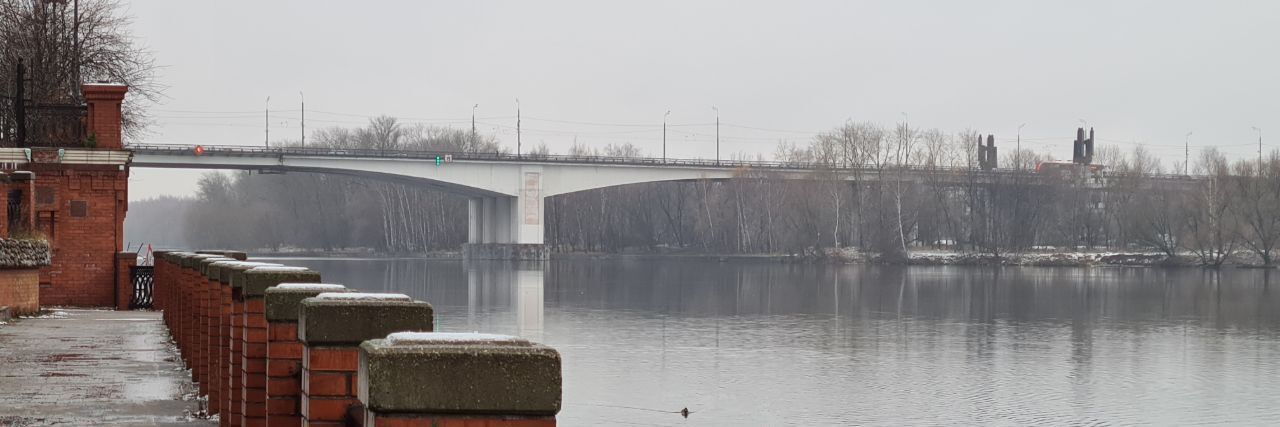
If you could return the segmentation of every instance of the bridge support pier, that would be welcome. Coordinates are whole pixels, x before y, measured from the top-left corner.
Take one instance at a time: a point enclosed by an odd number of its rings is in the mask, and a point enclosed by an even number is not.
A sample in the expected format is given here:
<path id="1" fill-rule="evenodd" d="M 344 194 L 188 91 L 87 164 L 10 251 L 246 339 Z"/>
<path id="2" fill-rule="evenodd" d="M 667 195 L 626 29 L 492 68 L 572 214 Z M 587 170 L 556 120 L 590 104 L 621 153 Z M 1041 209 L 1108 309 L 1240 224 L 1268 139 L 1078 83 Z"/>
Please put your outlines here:
<path id="1" fill-rule="evenodd" d="M 544 199 L 542 188 L 542 166 L 525 166 L 521 169 L 518 196 L 483 196 L 470 198 L 468 205 L 469 220 L 468 241 L 463 247 L 463 259 L 514 260 L 546 260 L 550 256 L 545 246 L 543 233 Z"/>

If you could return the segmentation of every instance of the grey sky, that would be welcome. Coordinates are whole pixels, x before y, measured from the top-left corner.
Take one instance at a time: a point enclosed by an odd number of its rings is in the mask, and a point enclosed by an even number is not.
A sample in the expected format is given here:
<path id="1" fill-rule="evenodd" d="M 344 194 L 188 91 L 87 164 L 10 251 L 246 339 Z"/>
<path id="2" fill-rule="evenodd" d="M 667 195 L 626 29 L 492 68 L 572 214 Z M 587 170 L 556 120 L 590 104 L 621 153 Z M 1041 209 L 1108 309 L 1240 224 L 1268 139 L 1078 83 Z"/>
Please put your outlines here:
<path id="1" fill-rule="evenodd" d="M 1181 161 L 1184 135 L 1192 130 L 1191 146 L 1217 145 L 1232 158 L 1256 156 L 1257 125 L 1275 148 L 1280 141 L 1280 54 L 1280 2 L 1247 1 L 1055 1 L 744 2 L 740 1 L 534 2 L 202 1 L 140 0 L 129 2 L 136 36 L 155 53 L 169 101 L 152 109 L 157 123 L 145 142 L 220 145 L 262 145 L 264 99 L 271 95 L 271 139 L 298 139 L 298 91 L 306 92 L 308 130 L 334 125 L 359 126 L 371 115 L 388 114 L 413 122 L 469 127 L 472 104 L 477 104 L 481 131 L 495 132 L 514 149 L 515 98 L 521 98 L 525 145 L 544 142 L 560 153 L 575 140 L 598 147 L 628 141 L 660 156 L 662 113 L 672 110 L 668 150 L 671 157 L 713 157 L 714 105 L 721 110 L 722 153 L 772 153 L 778 139 L 799 142 L 850 119 L 888 124 L 909 118 L 913 126 L 992 133 L 1009 149 L 1019 124 L 1024 122 L 1023 146 L 1069 159 L 1071 138 L 1081 118 L 1099 131 L 1099 144 L 1147 144 L 1167 162 Z M 192 193 L 197 172 L 134 169 L 130 199 Z"/>

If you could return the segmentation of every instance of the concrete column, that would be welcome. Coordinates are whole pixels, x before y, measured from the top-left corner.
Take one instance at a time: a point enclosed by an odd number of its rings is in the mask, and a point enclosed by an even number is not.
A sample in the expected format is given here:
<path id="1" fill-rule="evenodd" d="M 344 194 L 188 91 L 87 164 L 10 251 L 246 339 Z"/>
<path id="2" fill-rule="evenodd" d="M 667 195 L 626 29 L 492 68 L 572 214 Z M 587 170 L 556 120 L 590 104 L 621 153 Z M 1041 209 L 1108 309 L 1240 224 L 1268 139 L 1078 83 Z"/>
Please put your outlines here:
<path id="1" fill-rule="evenodd" d="M 544 217 L 545 206 L 543 193 L 543 175 L 541 166 L 522 166 L 521 170 L 518 196 L 514 202 L 516 205 L 511 222 L 515 228 L 514 243 L 543 245 Z"/>
<path id="2" fill-rule="evenodd" d="M 245 301 L 242 340 L 242 380 L 245 390 L 242 400 L 242 411 L 245 426 L 256 426 L 265 425 L 267 421 L 267 375 L 268 337 L 269 333 L 265 312 L 265 294 L 267 289 L 282 283 L 319 283 L 321 277 L 319 273 L 302 267 L 280 267 L 269 266 L 250 269 L 243 273 L 244 281 L 241 292 Z"/>
<path id="3" fill-rule="evenodd" d="M 302 284 L 290 283 L 268 288 L 265 294 L 266 311 L 265 316 L 268 323 L 266 401 L 268 427 L 301 427 L 302 420 L 299 408 L 301 397 L 303 344 L 298 340 L 297 329 L 300 305 L 302 300 L 325 292 L 338 293 L 349 291 L 341 284 Z"/>
<path id="4" fill-rule="evenodd" d="M 363 425 L 429 426 L 452 425 L 518 426 L 556 426 L 555 416 L 561 408 L 562 388 L 561 359 L 557 350 L 519 338 L 497 335 L 465 333 L 393 333 L 382 339 L 369 340 L 360 345 L 358 378 L 359 398 L 365 409 Z"/>
<path id="5" fill-rule="evenodd" d="M 478 198 L 473 197 L 468 199 L 468 244 L 474 244 L 481 243 L 482 224 L 481 219 L 482 200 Z"/>
<path id="6" fill-rule="evenodd" d="M 356 419 L 351 412 L 352 406 L 358 403 L 355 394 L 358 365 L 358 345 L 363 341 L 400 331 L 433 331 L 433 310 L 430 305 L 401 294 L 336 293 L 323 293 L 316 297 L 302 300 L 297 333 L 304 346 L 302 396 L 301 406 L 304 425 L 352 424 Z"/>
<path id="7" fill-rule="evenodd" d="M 511 221 L 513 213 L 512 205 L 513 205 L 511 198 L 507 197 L 495 197 L 495 212 L 492 219 L 494 227 L 496 228 L 495 235 L 495 239 L 492 243 L 504 244 L 513 242 L 512 236 L 513 232 L 512 221 Z"/>
<path id="8" fill-rule="evenodd" d="M 491 197 L 483 197 L 481 203 L 480 215 L 481 223 L 481 243 L 496 243 L 496 228 L 494 223 L 495 219 L 495 198 Z"/>

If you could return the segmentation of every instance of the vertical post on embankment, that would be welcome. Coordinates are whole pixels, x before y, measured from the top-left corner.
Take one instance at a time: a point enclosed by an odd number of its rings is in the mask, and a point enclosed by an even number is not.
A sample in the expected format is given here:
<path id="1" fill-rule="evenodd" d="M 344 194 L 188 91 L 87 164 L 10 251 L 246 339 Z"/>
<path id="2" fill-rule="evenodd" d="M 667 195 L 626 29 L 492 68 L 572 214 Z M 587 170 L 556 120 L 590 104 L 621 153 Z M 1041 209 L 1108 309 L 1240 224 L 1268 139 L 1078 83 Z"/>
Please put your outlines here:
<path id="1" fill-rule="evenodd" d="M 244 388 L 242 371 L 243 357 L 243 322 L 244 302 L 242 291 L 244 281 L 243 272 L 261 266 L 281 266 L 280 264 L 252 262 L 242 262 L 220 268 L 220 274 L 230 289 L 229 314 L 225 317 L 228 334 L 228 347 L 227 368 L 224 374 L 221 408 L 224 408 L 224 414 L 220 416 L 220 427 L 243 427 L 243 406 Z"/>
<path id="2" fill-rule="evenodd" d="M 555 416 L 561 408 L 562 388 L 561 359 L 557 350 L 516 337 L 484 334 L 430 333 L 392 333 L 385 338 L 366 341 L 359 346 L 358 397 L 364 408 L 363 426 L 434 427 L 444 425 L 522 426 L 556 426 Z"/>
<path id="3" fill-rule="evenodd" d="M 208 264 L 205 268 L 205 277 L 210 282 L 209 315 L 209 339 L 207 351 L 209 355 L 207 368 L 209 381 L 208 392 L 208 413 L 213 414 L 221 414 L 225 412 L 223 395 L 225 376 L 228 369 L 229 320 L 225 319 L 230 313 L 230 292 L 229 283 L 223 280 L 222 269 L 242 262 L 239 258 L 233 257 L 231 261 L 219 261 Z"/>
<path id="4" fill-rule="evenodd" d="M 214 262 L 206 265 L 204 275 L 210 284 L 209 307 L 208 312 L 209 318 L 209 337 L 207 351 L 209 355 L 207 368 L 209 383 L 208 388 L 207 409 L 209 414 L 223 414 L 222 401 L 223 377 L 222 373 L 225 368 L 225 353 L 224 332 L 221 326 L 224 313 L 222 298 L 224 284 L 221 280 L 221 268 L 241 261 L 232 259 Z"/>
<path id="5" fill-rule="evenodd" d="M 350 291 L 340 284 L 298 283 L 283 283 L 266 290 L 264 299 L 266 307 L 265 314 L 268 323 L 267 362 L 267 427 L 298 427 L 302 425 L 300 406 L 303 346 L 298 337 L 297 330 L 300 304 L 303 300 L 325 292 L 338 293 Z"/>
<path id="6" fill-rule="evenodd" d="M 324 293 L 302 301 L 299 314 L 298 335 L 304 346 L 301 402 L 303 426 L 346 425 L 364 416 L 350 413 L 360 403 L 356 397 L 359 345 L 365 340 L 383 337 L 394 331 L 433 331 L 433 310 L 430 304 L 399 294 L 343 293 Z"/>
<path id="7" fill-rule="evenodd" d="M 173 328 L 171 316 L 172 312 L 170 303 L 173 283 L 173 264 L 174 252 L 168 251 L 156 251 L 154 254 L 154 270 L 153 295 L 154 301 L 153 308 L 162 312 L 162 319 L 167 329 L 171 332 Z"/>
<path id="8" fill-rule="evenodd" d="M 216 255 L 211 255 L 195 261 L 195 267 L 197 275 L 196 286 L 196 326 L 194 348 L 195 355 L 192 370 L 194 376 L 199 385 L 199 395 L 210 396 L 211 374 L 209 367 L 214 355 L 210 351 L 210 344 L 217 339 L 216 317 L 213 316 L 213 299 L 217 290 L 207 276 L 207 269 L 210 264 L 223 261 L 235 261 L 231 258 Z M 212 332 L 210 329 L 212 323 Z"/>
<path id="9" fill-rule="evenodd" d="M 137 253 L 131 252 L 119 252 L 116 257 L 115 300 L 115 310 L 129 310 L 131 307 L 135 290 L 133 284 L 131 272 L 137 263 Z M 153 288 L 152 303 L 154 308 L 154 276 L 153 279 Z"/>
<path id="10" fill-rule="evenodd" d="M 240 290 L 244 300 L 242 343 L 242 381 L 245 389 L 242 401 L 242 411 L 245 426 L 261 426 L 267 423 L 266 395 L 268 342 L 268 327 L 265 315 L 265 294 L 267 289 L 281 283 L 289 282 L 308 283 L 319 283 L 321 277 L 319 273 L 302 267 L 257 267 L 243 272 L 244 283 Z"/>

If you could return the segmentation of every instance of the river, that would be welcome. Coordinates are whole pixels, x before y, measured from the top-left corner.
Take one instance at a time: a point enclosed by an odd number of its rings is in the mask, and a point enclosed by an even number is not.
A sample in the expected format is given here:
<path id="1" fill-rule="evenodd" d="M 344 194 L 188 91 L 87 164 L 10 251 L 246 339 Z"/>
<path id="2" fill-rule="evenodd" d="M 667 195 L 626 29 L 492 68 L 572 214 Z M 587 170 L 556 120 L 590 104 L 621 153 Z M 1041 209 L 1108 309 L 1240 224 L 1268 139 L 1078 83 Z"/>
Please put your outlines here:
<path id="1" fill-rule="evenodd" d="M 475 331 L 520 335 L 557 348 L 564 358 L 564 405 L 558 417 L 561 425 L 1003 425 L 1216 424 L 1280 425 L 1280 282 L 1280 272 L 1229 269 L 1218 273 L 1195 269 L 1093 268 L 868 267 L 673 260 L 569 260 L 538 264 L 401 259 L 278 258 L 279 262 L 319 269 L 326 279 L 366 291 L 402 292 L 434 304 L 438 331 Z M 686 407 L 692 412 L 686 420 L 677 412 Z"/>

